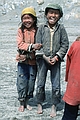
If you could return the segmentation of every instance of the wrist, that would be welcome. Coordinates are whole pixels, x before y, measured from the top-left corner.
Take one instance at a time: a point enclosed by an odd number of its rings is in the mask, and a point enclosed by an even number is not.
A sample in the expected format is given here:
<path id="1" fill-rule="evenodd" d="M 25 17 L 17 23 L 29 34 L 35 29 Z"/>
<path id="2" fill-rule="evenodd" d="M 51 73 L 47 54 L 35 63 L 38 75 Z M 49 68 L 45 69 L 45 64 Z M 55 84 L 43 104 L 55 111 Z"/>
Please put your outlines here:
<path id="1" fill-rule="evenodd" d="M 32 43 L 31 45 L 31 49 L 32 51 L 34 47 Z"/>
<path id="2" fill-rule="evenodd" d="M 59 60 L 58 57 L 59 56 L 55 56 L 55 60 L 58 61 Z"/>

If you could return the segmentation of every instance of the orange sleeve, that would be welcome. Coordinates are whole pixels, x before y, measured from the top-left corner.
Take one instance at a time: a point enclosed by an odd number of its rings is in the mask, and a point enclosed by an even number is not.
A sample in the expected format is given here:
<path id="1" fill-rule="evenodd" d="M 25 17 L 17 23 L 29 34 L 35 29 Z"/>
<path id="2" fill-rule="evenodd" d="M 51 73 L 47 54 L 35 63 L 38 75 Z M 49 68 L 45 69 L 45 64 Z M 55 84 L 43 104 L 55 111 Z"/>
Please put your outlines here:
<path id="1" fill-rule="evenodd" d="M 71 62 L 71 58 L 73 51 L 73 44 L 72 44 L 68 52 L 67 57 L 66 66 L 66 70 L 65 81 L 68 82 L 68 78 L 70 66 Z"/>
<path id="2" fill-rule="evenodd" d="M 68 55 L 67 55 L 66 68 L 66 70 L 65 81 L 68 82 L 68 77 L 70 64 L 70 59 Z"/>
<path id="3" fill-rule="evenodd" d="M 18 29 L 17 38 L 17 46 L 18 48 L 23 50 L 27 50 L 30 44 L 29 44 L 24 41 L 24 37 L 22 32 L 21 29 Z"/>

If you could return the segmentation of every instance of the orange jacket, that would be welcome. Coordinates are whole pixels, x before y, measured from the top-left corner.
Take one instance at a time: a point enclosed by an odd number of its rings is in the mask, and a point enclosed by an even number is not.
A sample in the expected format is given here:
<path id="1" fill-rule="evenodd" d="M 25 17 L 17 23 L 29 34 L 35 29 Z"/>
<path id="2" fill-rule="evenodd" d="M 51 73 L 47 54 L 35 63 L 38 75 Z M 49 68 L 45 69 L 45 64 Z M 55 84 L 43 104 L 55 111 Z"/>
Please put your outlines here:
<path id="1" fill-rule="evenodd" d="M 30 44 L 33 43 L 31 44 L 35 43 L 35 36 L 36 30 L 32 29 L 34 30 L 29 31 L 26 29 L 25 29 L 23 34 L 20 28 L 18 29 L 17 40 L 17 45 L 18 49 L 25 50 L 27 51 L 29 47 Z M 24 63 L 32 65 L 35 65 L 36 63 L 36 62 L 35 58 L 32 60 L 30 59 L 26 59 L 26 61 Z M 17 54 L 16 59 L 18 61 L 19 54 Z M 33 52 L 34 56 L 34 57 L 36 56 L 35 55 Z"/>
<path id="2" fill-rule="evenodd" d="M 65 81 L 67 81 L 67 86 L 66 91 L 63 97 L 63 100 L 67 103 L 71 105 L 76 105 L 80 104 L 80 41 L 75 41 L 71 46 L 69 50 L 67 55 L 66 70 L 66 74 Z"/>

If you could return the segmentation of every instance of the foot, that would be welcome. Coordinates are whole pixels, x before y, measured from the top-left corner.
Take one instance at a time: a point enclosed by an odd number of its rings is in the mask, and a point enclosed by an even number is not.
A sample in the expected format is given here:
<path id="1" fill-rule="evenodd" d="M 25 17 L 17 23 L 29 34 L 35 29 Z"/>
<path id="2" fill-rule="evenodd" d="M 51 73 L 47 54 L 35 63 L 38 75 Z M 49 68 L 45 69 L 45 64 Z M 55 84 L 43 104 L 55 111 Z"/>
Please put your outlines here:
<path id="1" fill-rule="evenodd" d="M 42 105 L 40 104 L 38 104 L 38 109 L 37 113 L 40 114 L 42 114 L 43 113 L 42 109 Z"/>
<path id="2" fill-rule="evenodd" d="M 29 110 L 32 110 L 32 107 L 29 105 L 28 104 L 26 108 Z"/>
<path id="3" fill-rule="evenodd" d="M 27 97 L 25 100 L 25 104 L 24 105 L 26 109 L 31 110 L 32 110 L 32 108 L 29 104 L 28 101 L 29 103 L 29 99 Z"/>
<path id="4" fill-rule="evenodd" d="M 21 105 L 18 110 L 21 112 L 24 112 L 24 107 L 25 106 Z"/>
<path id="5" fill-rule="evenodd" d="M 52 105 L 52 107 L 50 117 L 55 117 L 57 113 L 56 114 L 56 109 L 55 105 Z"/>

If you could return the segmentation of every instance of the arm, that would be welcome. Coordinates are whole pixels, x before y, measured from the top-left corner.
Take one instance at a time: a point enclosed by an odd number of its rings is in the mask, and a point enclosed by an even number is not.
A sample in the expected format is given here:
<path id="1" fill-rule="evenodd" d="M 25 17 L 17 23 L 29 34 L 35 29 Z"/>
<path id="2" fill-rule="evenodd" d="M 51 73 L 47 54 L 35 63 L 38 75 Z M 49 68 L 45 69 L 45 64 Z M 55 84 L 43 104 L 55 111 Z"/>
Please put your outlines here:
<path id="1" fill-rule="evenodd" d="M 66 70 L 65 81 L 68 82 L 68 77 L 70 73 L 69 72 L 70 69 L 71 59 L 73 52 L 73 44 L 72 44 L 68 52 L 67 57 L 66 66 Z"/>
<path id="2" fill-rule="evenodd" d="M 32 44 L 28 43 L 27 44 L 24 40 L 24 36 L 20 28 L 18 31 L 17 37 L 17 41 L 18 49 L 26 51 L 30 51 L 28 52 L 33 51 L 34 51 L 41 48 L 42 45 L 37 43 L 35 44 L 30 43 Z"/>
<path id="3" fill-rule="evenodd" d="M 68 77 L 70 65 L 70 59 L 68 55 L 67 55 L 66 68 L 65 81 L 68 82 Z"/>
<path id="4" fill-rule="evenodd" d="M 24 40 L 23 34 L 21 30 L 22 29 L 18 29 L 17 38 L 17 44 L 18 48 L 24 50 L 28 50 L 28 48 L 30 44 L 26 43 Z"/>
<path id="5" fill-rule="evenodd" d="M 42 28 L 44 27 L 40 26 L 37 31 L 36 36 L 36 43 L 43 44 L 42 39 Z M 42 47 L 38 50 L 36 50 L 36 56 L 42 56 L 44 54 L 43 49 L 43 47 Z"/>
<path id="6" fill-rule="evenodd" d="M 64 27 L 61 27 L 60 30 L 60 48 L 58 52 L 55 54 L 59 56 L 62 61 L 64 57 L 67 52 L 69 46 L 69 42 L 68 38 L 67 33 Z"/>

